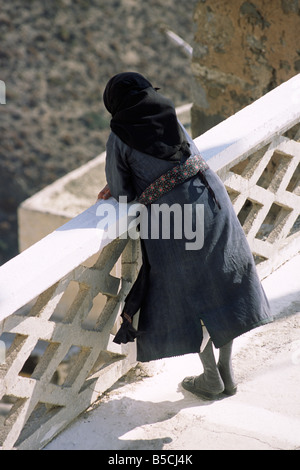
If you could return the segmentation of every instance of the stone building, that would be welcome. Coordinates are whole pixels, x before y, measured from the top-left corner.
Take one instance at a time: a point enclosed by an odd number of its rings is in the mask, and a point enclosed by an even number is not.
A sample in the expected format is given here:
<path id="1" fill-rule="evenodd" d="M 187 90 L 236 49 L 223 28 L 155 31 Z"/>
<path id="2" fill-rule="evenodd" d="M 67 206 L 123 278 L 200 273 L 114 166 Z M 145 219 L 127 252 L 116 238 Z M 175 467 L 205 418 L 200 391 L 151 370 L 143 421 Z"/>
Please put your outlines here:
<path id="1" fill-rule="evenodd" d="M 192 67 L 194 76 L 193 93 L 192 124 L 192 133 L 194 137 L 202 133 L 257 99 L 269 91 L 300 72 L 300 0 L 253 0 L 253 2 L 238 0 L 200 0 L 195 8 L 194 21 L 196 26 L 193 52 Z"/>

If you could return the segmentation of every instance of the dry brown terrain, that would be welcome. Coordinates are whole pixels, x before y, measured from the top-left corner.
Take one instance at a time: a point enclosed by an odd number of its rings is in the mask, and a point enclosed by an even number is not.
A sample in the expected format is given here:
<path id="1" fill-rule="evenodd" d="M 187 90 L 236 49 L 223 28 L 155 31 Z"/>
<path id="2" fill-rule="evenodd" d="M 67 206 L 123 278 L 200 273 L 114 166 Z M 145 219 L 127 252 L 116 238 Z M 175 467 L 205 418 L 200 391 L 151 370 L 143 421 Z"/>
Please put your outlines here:
<path id="1" fill-rule="evenodd" d="M 14 0 L 10 2 L 2 2 L 0 12 L 0 79 L 6 83 L 6 104 L 0 107 L 0 264 L 17 254 L 17 207 L 22 201 L 69 171 L 83 164 L 103 151 L 108 133 L 109 117 L 102 104 L 102 92 L 107 81 L 113 74 L 127 70 L 135 70 L 145 75 L 171 99 L 176 106 L 190 101 L 191 73 L 189 59 L 185 53 L 174 45 L 163 31 L 164 26 L 171 29 L 191 44 L 193 37 L 193 12 L 196 0 L 185 2 L 173 0 L 52 0 L 48 2 L 37 0 Z"/>

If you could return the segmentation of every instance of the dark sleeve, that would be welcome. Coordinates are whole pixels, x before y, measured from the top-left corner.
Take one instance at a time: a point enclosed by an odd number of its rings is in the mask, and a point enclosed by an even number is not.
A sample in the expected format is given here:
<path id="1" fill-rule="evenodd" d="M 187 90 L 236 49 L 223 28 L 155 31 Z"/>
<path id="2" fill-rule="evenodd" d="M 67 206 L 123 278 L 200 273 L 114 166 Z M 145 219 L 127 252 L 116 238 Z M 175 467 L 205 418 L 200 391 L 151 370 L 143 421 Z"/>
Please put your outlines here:
<path id="1" fill-rule="evenodd" d="M 106 149 L 106 166 L 105 164 L 106 179 L 111 193 L 114 198 L 118 200 L 120 196 L 127 196 L 127 203 L 135 199 L 136 195 L 132 180 L 130 169 L 127 162 L 127 157 L 131 150 L 128 146 L 121 141 L 114 133 L 111 133 L 107 142 Z"/>

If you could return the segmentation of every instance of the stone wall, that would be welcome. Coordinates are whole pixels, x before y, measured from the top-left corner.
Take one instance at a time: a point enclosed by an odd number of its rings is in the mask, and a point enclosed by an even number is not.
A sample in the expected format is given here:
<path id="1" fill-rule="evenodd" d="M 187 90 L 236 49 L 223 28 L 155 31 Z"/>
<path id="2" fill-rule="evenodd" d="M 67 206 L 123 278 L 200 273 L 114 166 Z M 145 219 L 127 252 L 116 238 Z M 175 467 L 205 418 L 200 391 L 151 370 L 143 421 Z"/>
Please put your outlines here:
<path id="1" fill-rule="evenodd" d="M 193 88 L 192 133 L 194 138 L 260 97 L 296 74 L 300 71 L 300 51 L 299 40 L 300 18 L 300 2 L 296 0 L 255 0 L 251 2 L 239 0 L 200 0 L 197 5 L 194 13 L 195 31 L 192 66 L 194 78 Z"/>
<path id="2" fill-rule="evenodd" d="M 0 215 L 0 266 L 18 253 L 17 232 L 17 209 L 20 203 L 68 173 L 85 164 L 105 150 L 105 146 L 109 132 L 109 116 L 102 103 L 102 93 L 108 79 L 116 73 L 133 69 L 143 74 L 178 106 L 192 101 L 190 86 L 192 74 L 186 53 L 169 39 L 164 30 L 172 30 L 190 44 L 193 38 L 192 15 L 197 0 L 182 2 L 175 0 L 53 0 L 49 1 L 31 0 L 0 1 Z"/>

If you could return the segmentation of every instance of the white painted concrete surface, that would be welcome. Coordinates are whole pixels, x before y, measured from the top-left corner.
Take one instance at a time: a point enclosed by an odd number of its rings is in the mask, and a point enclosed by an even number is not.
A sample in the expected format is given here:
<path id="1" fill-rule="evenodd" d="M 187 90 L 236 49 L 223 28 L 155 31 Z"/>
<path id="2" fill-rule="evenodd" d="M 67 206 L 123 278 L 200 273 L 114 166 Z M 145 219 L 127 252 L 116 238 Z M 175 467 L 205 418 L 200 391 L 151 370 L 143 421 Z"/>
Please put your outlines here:
<path id="1" fill-rule="evenodd" d="M 235 343 L 234 362 L 236 375 L 239 381 L 239 390 L 236 396 L 215 402 L 204 402 L 181 388 L 180 383 L 186 375 L 200 373 L 200 363 L 196 354 L 149 363 L 119 381 L 108 394 L 99 399 L 97 406 L 85 413 L 47 446 L 47 450 L 72 450 L 83 449 L 130 450 L 132 456 L 136 450 L 249 450 L 300 449 L 300 254 L 273 273 L 263 283 L 277 321 L 240 337 Z"/>

